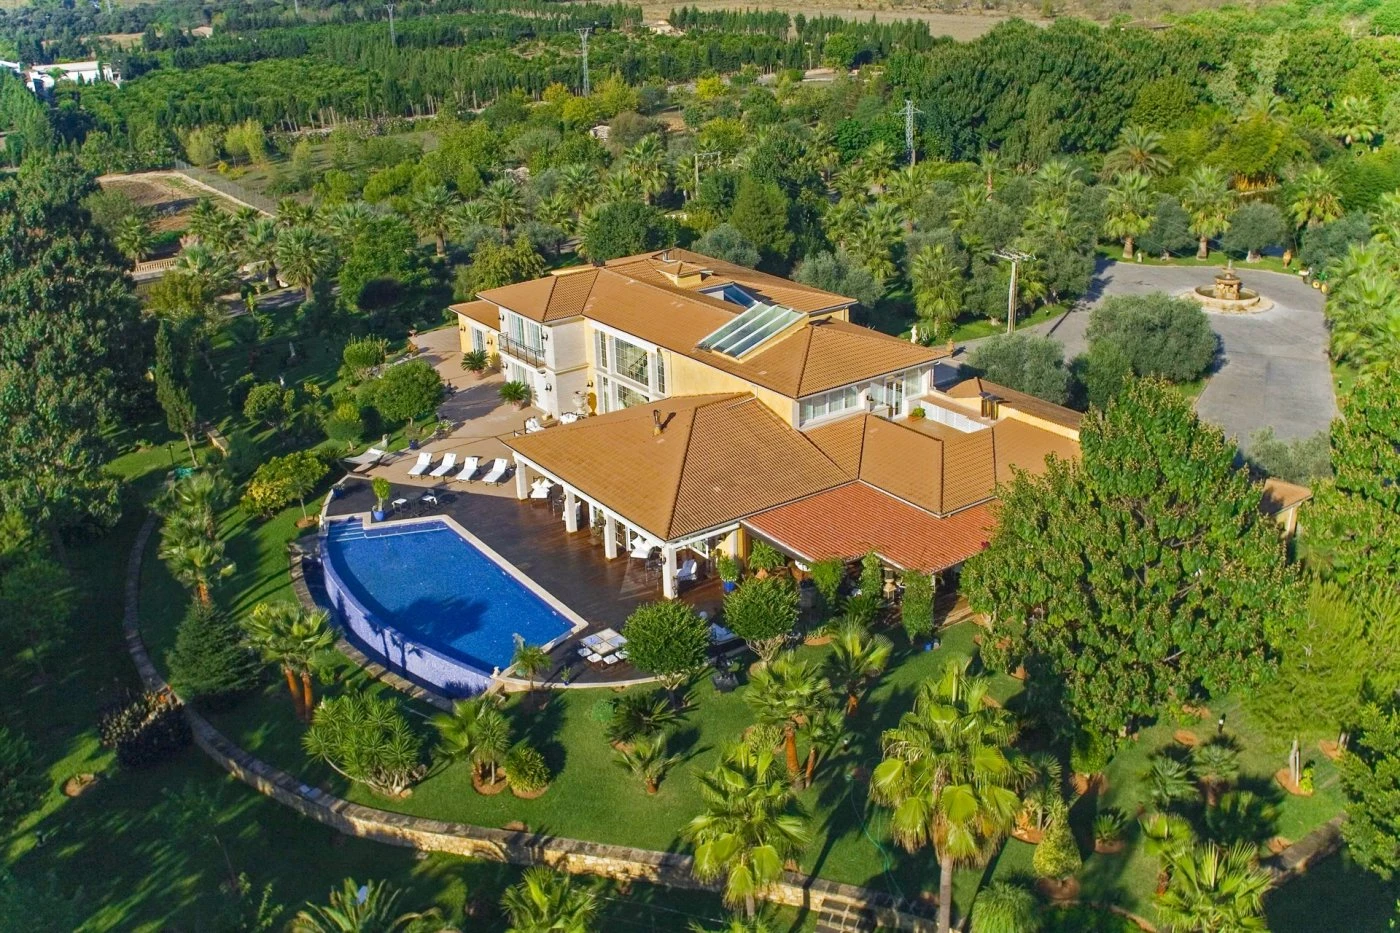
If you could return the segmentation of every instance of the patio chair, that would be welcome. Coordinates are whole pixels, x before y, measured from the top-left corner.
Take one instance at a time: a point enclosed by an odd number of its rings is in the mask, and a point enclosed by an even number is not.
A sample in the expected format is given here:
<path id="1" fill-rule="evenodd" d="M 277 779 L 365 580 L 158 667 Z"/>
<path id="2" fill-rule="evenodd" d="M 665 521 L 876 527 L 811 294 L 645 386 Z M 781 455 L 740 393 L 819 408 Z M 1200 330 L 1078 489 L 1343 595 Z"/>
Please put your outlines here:
<path id="1" fill-rule="evenodd" d="M 538 417 L 532 416 L 525 421 L 524 426 L 525 433 L 535 433 L 544 430 L 544 428 Z"/>
<path id="2" fill-rule="evenodd" d="M 432 470 L 428 475 L 432 477 L 444 477 L 455 468 L 457 460 L 457 454 L 454 452 L 448 452 L 444 457 L 439 466 Z"/>
<path id="3" fill-rule="evenodd" d="M 482 482 L 494 485 L 504 482 L 506 475 L 510 468 L 510 462 L 504 458 L 495 458 L 492 463 L 486 475 L 482 477 Z"/>
<path id="4" fill-rule="evenodd" d="M 352 465 L 352 471 L 356 473 L 362 473 L 379 464 L 388 455 L 385 450 L 373 447 L 358 456 L 343 458 L 345 462 Z"/>
<path id="5" fill-rule="evenodd" d="M 560 425 L 565 425 L 572 424 L 580 420 L 581 416 L 575 412 L 565 412 L 560 415 L 559 419 Z"/>
<path id="6" fill-rule="evenodd" d="M 395 498 L 391 504 L 391 509 L 393 512 L 397 512 L 407 507 L 409 500 L 406 498 Z"/>
<path id="7" fill-rule="evenodd" d="M 420 454 L 415 464 L 409 470 L 407 475 L 411 477 L 418 477 L 423 475 L 430 469 L 433 459 L 433 453 L 424 451 Z"/>
<path id="8" fill-rule="evenodd" d="M 464 459 L 463 465 L 460 471 L 453 479 L 460 481 L 470 481 L 479 467 L 481 458 L 478 456 L 469 456 Z"/>
<path id="9" fill-rule="evenodd" d="M 692 559 L 688 559 L 683 562 L 678 571 L 677 576 L 677 582 L 694 582 L 698 580 L 698 565 L 696 560 Z"/>
<path id="10" fill-rule="evenodd" d="M 554 485 L 552 481 L 546 480 L 541 481 L 537 479 L 532 485 L 529 498 L 533 500 L 546 500 L 549 498 Z"/>
<path id="11" fill-rule="evenodd" d="M 439 499 L 435 492 L 430 491 L 423 494 L 420 498 L 419 503 L 436 507 L 440 505 Z"/>
<path id="12" fill-rule="evenodd" d="M 633 542 L 629 554 L 634 559 L 646 560 L 651 557 L 653 550 L 656 550 L 655 546 L 644 538 L 638 537 Z"/>

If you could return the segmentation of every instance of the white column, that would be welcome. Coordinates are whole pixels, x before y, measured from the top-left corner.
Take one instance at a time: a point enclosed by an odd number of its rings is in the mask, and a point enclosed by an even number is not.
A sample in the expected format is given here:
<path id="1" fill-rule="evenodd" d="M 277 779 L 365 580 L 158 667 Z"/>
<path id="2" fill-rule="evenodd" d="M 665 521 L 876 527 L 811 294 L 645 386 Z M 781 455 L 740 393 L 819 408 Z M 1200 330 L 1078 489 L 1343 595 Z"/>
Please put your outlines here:
<path id="1" fill-rule="evenodd" d="M 572 490 L 566 489 L 564 497 L 564 519 L 566 530 L 570 534 L 578 532 L 578 500 Z"/>
<path id="2" fill-rule="evenodd" d="M 677 595 L 677 575 L 678 571 L 677 548 L 669 544 L 662 547 L 664 561 L 663 576 L 662 580 L 664 597 L 668 599 L 675 599 Z"/>
<path id="3" fill-rule="evenodd" d="M 517 459 L 516 464 L 515 483 L 517 500 L 528 500 L 529 492 L 528 471 L 526 465 Z"/>
<path id="4" fill-rule="evenodd" d="M 605 514 L 604 529 L 604 542 L 605 558 L 612 561 L 618 557 L 617 532 L 616 519 L 610 514 Z"/>

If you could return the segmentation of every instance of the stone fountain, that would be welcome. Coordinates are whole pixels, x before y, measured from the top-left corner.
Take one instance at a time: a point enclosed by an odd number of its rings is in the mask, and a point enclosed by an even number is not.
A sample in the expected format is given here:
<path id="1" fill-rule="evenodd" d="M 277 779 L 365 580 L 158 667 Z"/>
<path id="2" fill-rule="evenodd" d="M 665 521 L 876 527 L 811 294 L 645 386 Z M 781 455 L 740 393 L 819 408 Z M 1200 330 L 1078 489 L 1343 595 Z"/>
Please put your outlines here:
<path id="1" fill-rule="evenodd" d="M 1185 294 L 1200 302 L 1206 310 L 1222 313 L 1255 313 L 1272 308 L 1272 302 L 1264 298 L 1256 291 L 1244 287 L 1231 262 L 1223 271 L 1215 276 L 1213 284 L 1208 286 L 1198 286 Z"/>

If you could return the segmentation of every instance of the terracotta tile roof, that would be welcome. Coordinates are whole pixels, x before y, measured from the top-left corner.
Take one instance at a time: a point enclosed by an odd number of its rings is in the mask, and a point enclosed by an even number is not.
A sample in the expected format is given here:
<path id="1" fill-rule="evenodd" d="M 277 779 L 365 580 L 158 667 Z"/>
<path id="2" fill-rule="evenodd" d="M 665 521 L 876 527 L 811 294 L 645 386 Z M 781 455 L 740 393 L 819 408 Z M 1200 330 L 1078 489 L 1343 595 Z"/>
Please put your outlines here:
<path id="1" fill-rule="evenodd" d="M 1066 459 L 1078 458 L 1079 446 L 1074 440 L 1021 421 L 1003 419 L 984 429 L 968 433 L 932 422 L 891 421 L 868 414 L 844 419 L 809 430 L 806 435 L 831 459 L 857 478 L 910 503 L 943 516 L 995 496 L 996 484 L 1011 480 L 1014 467 L 1038 474 L 1045 469 L 1045 458 L 1052 453 Z"/>
<path id="2" fill-rule="evenodd" d="M 955 398 L 978 398 L 984 395 L 995 395 L 1008 406 L 1019 410 L 1029 415 L 1069 428 L 1078 429 L 1083 417 L 1082 413 L 1044 400 L 1032 395 L 974 376 L 947 389 L 945 393 Z"/>
<path id="3" fill-rule="evenodd" d="M 547 276 L 480 292 L 478 298 L 493 302 L 532 320 L 547 323 L 579 316 L 598 278 L 599 270 L 589 268 L 579 271 Z"/>
<path id="4" fill-rule="evenodd" d="M 730 283 L 738 285 L 754 296 L 770 304 L 779 304 L 807 314 L 842 308 L 855 303 L 855 299 L 826 291 L 684 249 L 673 248 L 660 252 L 619 258 L 606 263 L 606 267 L 635 278 L 675 290 L 695 294 L 696 289 L 708 289 Z M 676 285 L 665 272 L 684 276 L 704 272 L 700 284 L 688 287 Z"/>
<path id="5" fill-rule="evenodd" d="M 751 394 L 676 397 L 505 440 L 507 445 L 531 461 L 660 539 L 673 540 L 733 522 L 743 517 L 849 481 L 849 477 L 802 434 L 790 428 Z M 653 410 L 657 411 L 665 427 L 659 436 L 653 432 Z"/>
<path id="6" fill-rule="evenodd" d="M 872 551 L 899 567 L 932 573 L 949 569 L 979 552 L 988 540 L 995 522 L 989 504 L 980 504 L 940 519 L 862 482 L 854 482 L 746 518 L 743 523 L 758 534 L 812 562 L 833 557 L 850 560 Z"/>
<path id="7" fill-rule="evenodd" d="M 1260 509 L 1265 515 L 1273 515 L 1312 499 L 1313 494 L 1310 488 L 1296 484 L 1274 477 L 1267 477 L 1262 484 L 1262 499 Z"/>
<path id="8" fill-rule="evenodd" d="M 450 305 L 449 310 L 482 324 L 496 331 L 500 331 L 500 319 L 498 306 L 490 301 L 477 300 L 468 302 Z"/>

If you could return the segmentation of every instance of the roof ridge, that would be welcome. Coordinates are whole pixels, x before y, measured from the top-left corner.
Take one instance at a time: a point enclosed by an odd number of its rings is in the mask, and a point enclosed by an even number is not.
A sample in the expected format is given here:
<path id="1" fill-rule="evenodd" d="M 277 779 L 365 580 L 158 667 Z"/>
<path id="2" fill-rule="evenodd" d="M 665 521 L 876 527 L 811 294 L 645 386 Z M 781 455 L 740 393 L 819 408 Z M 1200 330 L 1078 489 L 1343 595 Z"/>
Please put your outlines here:
<path id="1" fill-rule="evenodd" d="M 679 467 L 677 479 L 665 519 L 665 532 L 669 541 L 673 534 L 676 514 L 689 460 L 692 440 L 698 412 L 703 408 L 708 407 L 710 403 L 691 407 L 689 423 L 682 447 L 682 455 Z"/>

